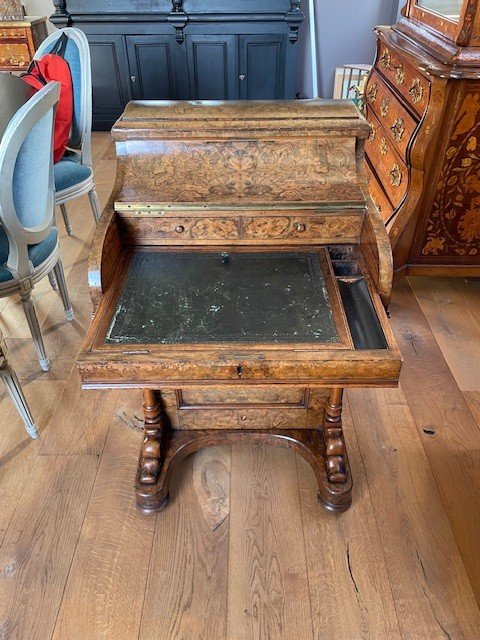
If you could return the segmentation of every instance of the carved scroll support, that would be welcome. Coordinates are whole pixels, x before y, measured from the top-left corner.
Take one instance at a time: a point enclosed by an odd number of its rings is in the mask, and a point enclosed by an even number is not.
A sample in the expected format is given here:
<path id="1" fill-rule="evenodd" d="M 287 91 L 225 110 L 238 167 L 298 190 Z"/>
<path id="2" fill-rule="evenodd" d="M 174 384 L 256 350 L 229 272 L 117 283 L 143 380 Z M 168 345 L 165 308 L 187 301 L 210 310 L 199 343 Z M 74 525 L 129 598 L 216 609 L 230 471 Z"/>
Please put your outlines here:
<path id="1" fill-rule="evenodd" d="M 174 26 L 175 32 L 175 39 L 178 44 L 182 44 L 184 41 L 184 29 L 188 21 L 188 17 L 183 8 L 183 0 L 172 0 L 172 10 L 168 17 L 168 22 Z"/>
<path id="2" fill-rule="evenodd" d="M 346 449 L 343 435 L 342 422 L 342 405 L 343 389 L 339 388 L 334 388 L 331 392 L 330 399 L 325 408 L 324 423 L 325 461 L 328 481 L 334 485 L 346 483 L 347 478 Z"/>

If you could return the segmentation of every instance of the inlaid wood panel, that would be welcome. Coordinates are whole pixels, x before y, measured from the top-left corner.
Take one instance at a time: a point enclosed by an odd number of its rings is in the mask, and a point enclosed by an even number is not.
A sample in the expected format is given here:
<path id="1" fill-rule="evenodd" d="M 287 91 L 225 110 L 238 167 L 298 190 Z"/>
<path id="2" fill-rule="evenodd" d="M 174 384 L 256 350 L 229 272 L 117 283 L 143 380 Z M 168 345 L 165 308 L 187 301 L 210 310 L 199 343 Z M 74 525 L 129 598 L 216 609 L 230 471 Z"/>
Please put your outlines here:
<path id="1" fill-rule="evenodd" d="M 307 398 L 307 390 L 300 387 L 290 387 L 282 385 L 275 386 L 260 386 L 251 388 L 239 387 L 230 388 L 226 387 L 221 389 L 217 388 L 196 388 L 184 389 L 177 391 L 179 407 L 209 405 L 230 404 L 234 403 L 241 404 L 281 404 L 279 405 L 291 404 L 301 406 L 306 406 Z"/>
<path id="2" fill-rule="evenodd" d="M 180 408 L 179 413 L 179 428 L 192 430 L 211 429 L 274 429 L 285 428 L 292 429 L 296 428 L 301 429 L 306 428 L 307 408 L 290 409 L 282 408 L 281 411 L 278 407 L 270 409 L 257 408 L 253 409 L 248 408 L 236 409 L 232 408 L 218 409 L 202 409 Z"/>
<path id="3" fill-rule="evenodd" d="M 389 47 L 384 42 L 379 42 L 378 57 L 376 67 L 388 80 L 391 84 L 403 97 L 408 105 L 410 105 L 419 116 L 423 115 L 428 105 L 430 96 L 430 82 L 397 51 Z"/>
<path id="4" fill-rule="evenodd" d="M 0 38 L 5 39 L 18 39 L 27 37 L 26 32 L 24 28 L 8 27 L 0 27 Z"/>
<path id="5" fill-rule="evenodd" d="M 348 242 L 357 242 L 360 235 L 362 220 L 361 215 L 330 216 L 293 217 L 277 215 L 278 216 L 252 217 L 244 217 L 242 221 L 243 239 L 261 239 L 266 242 L 281 239 L 286 239 L 298 241 L 304 243 L 312 240 L 316 242 L 329 243 Z"/>
<path id="6" fill-rule="evenodd" d="M 377 175 L 389 199 L 395 208 L 399 205 L 403 199 L 407 190 L 409 178 L 407 167 L 395 150 L 391 142 L 389 142 L 381 124 L 370 109 L 367 115 L 369 121 L 375 129 L 376 133 L 374 137 L 372 136 L 367 140 L 365 145 L 367 156 L 372 166 L 374 166 Z"/>
<path id="7" fill-rule="evenodd" d="M 380 122 L 383 126 L 383 132 L 377 132 L 377 135 L 384 135 L 394 146 L 404 160 L 408 160 L 407 152 L 411 138 L 417 126 L 417 122 L 382 80 L 379 73 L 374 69 L 369 78 L 366 91 L 367 99 L 367 113 L 370 108 L 374 112 Z"/>
<path id="8" fill-rule="evenodd" d="M 187 217 L 159 218 L 151 218 L 147 220 L 143 218 L 124 218 L 122 225 L 125 231 L 126 240 L 132 244 L 146 243 L 153 244 L 182 244 L 187 241 L 226 240 L 238 239 L 240 235 L 240 224 L 238 219 L 232 218 L 191 218 Z"/>
<path id="9" fill-rule="evenodd" d="M 30 62 L 30 55 L 28 45 L 28 43 L 20 43 L 16 42 L 12 43 L 0 43 L 0 68 L 10 68 L 12 67 L 22 69 Z"/>

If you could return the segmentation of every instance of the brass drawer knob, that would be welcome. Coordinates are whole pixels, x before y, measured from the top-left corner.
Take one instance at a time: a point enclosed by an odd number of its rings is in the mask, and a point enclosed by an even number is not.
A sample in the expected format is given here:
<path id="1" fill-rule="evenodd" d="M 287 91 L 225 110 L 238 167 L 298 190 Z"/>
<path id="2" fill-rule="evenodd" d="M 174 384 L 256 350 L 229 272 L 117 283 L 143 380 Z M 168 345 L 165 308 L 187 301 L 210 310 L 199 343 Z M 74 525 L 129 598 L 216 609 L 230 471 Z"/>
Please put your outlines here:
<path id="1" fill-rule="evenodd" d="M 305 223 L 299 223 L 301 222 L 297 223 L 296 223 L 295 227 L 298 232 L 305 232 L 307 227 Z"/>
<path id="2" fill-rule="evenodd" d="M 185 230 L 185 227 L 182 225 L 178 225 L 177 227 L 176 225 L 175 231 L 180 234 L 181 232 L 182 234 Z"/>

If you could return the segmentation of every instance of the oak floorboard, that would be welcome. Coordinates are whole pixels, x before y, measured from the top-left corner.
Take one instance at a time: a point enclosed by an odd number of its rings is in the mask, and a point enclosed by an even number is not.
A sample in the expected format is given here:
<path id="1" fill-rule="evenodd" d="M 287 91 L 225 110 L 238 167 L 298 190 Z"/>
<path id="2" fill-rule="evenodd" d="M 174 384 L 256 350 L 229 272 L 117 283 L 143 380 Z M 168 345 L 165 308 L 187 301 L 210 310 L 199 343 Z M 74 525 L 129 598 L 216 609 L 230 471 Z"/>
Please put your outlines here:
<path id="1" fill-rule="evenodd" d="M 53 635 L 53 640 L 97 640 L 101 638 L 115 638 L 132 640 L 138 637 L 155 524 L 155 518 L 145 516 L 136 509 L 133 492 L 133 478 L 142 436 L 136 417 L 138 410 L 138 394 L 124 391 L 117 405 L 100 463 L 99 468 L 76 550 Z"/>
<path id="2" fill-rule="evenodd" d="M 39 439 L 33 441 L 26 431 L 20 417 L 9 396 L 5 395 L 0 403 L 0 545 L 5 535 L 7 528 L 23 493 L 29 491 L 29 477 L 43 440 L 47 431 L 47 427 L 58 403 L 64 384 L 60 382 L 33 381 L 22 387 L 39 430 Z"/>
<path id="3" fill-rule="evenodd" d="M 480 390 L 480 288 L 477 283 L 471 282 L 467 285 L 464 278 L 443 278 L 413 277 L 409 279 L 410 285 L 425 316 L 446 361 L 461 391 Z M 476 310 L 474 299 L 477 299 Z"/>
<path id="4" fill-rule="evenodd" d="M 384 555 L 388 568 L 390 583 L 402 636 L 406 640 L 442 639 L 475 640 L 480 628 L 480 612 L 431 470 L 406 400 L 399 389 L 384 390 L 349 390 L 348 398 L 363 460 Z"/>
<path id="5" fill-rule="evenodd" d="M 228 640 L 313 640 L 314 636 L 312 625 L 304 539 L 301 534 L 302 522 L 295 456 L 292 451 L 265 446 L 242 446 L 232 448 L 232 479 L 230 523 L 228 602 Z"/>
<path id="6" fill-rule="evenodd" d="M 480 429 L 480 391 L 472 391 L 470 392 L 465 392 L 463 394 L 472 414 L 474 417 Z M 475 450 L 479 460 L 480 460 L 480 446 Z M 478 470 L 480 473 L 480 464 Z M 480 485 L 480 476 L 478 482 Z"/>
<path id="7" fill-rule="evenodd" d="M 226 640 L 228 547 L 229 517 L 223 517 L 213 525 L 211 516 L 216 510 L 215 502 L 219 500 L 222 504 L 220 511 L 223 515 L 229 497 L 230 464 L 228 452 L 224 451 L 214 455 L 217 461 L 212 470 L 210 456 L 206 456 L 205 478 L 202 485 L 211 481 L 210 488 L 204 486 L 200 491 L 194 476 L 198 474 L 200 461 L 194 462 L 194 456 L 188 457 L 174 472 L 170 488 L 170 502 L 166 509 L 157 515 L 140 635 L 139 640 Z"/>
<path id="8" fill-rule="evenodd" d="M 98 464 L 97 456 L 59 456 L 51 457 L 37 456 L 30 475 L 27 490 L 23 492 L 0 548 L 0 638 L 7 640 L 47 640 L 51 638 L 74 552 L 91 492 Z"/>
<path id="9" fill-rule="evenodd" d="M 312 470 L 302 457 L 297 456 L 297 463 L 303 519 L 302 526 L 306 549 L 307 566 L 313 625 L 316 639 L 334 638 L 397 640 L 401 638 L 388 575 L 388 570 L 376 524 L 373 506 L 348 405 L 343 410 L 343 423 L 354 484 L 352 507 L 344 514 L 334 514 L 322 509 L 317 498 L 317 483 Z"/>
<path id="10" fill-rule="evenodd" d="M 480 440 L 480 430 L 429 326 L 407 282 L 403 280 L 396 283 L 391 309 L 391 323 L 404 359 L 401 377 L 401 386 L 412 414 L 459 548 L 463 558 L 478 604 L 480 602 L 480 483 L 478 475 Z"/>

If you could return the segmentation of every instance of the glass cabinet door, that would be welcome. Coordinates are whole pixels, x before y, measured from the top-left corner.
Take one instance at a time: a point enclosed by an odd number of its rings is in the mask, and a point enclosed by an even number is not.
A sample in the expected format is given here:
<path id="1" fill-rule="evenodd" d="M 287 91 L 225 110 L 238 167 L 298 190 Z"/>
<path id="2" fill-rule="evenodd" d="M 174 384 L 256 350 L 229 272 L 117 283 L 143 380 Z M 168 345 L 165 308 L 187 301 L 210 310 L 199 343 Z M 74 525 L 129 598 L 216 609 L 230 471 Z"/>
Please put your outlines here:
<path id="1" fill-rule="evenodd" d="M 421 8 L 423 8 L 438 14 L 452 21 L 458 21 L 460 17 L 461 8 L 463 0 L 416 0 L 416 5 Z"/>

